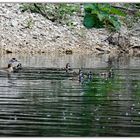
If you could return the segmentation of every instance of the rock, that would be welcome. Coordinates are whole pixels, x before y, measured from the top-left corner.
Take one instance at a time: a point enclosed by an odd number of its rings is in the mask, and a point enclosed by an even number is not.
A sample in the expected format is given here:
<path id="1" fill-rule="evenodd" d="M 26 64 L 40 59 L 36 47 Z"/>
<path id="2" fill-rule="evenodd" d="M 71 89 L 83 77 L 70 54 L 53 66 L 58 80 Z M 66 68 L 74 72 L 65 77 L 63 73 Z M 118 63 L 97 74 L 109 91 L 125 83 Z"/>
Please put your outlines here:
<path id="1" fill-rule="evenodd" d="M 130 46 L 130 40 L 128 35 L 126 35 L 119 33 L 113 33 L 115 34 L 111 34 L 107 39 L 107 40 L 109 43 L 110 44 L 116 46 L 114 45 L 120 46 L 118 47 L 122 50 L 127 50 Z"/>
<path id="2" fill-rule="evenodd" d="M 140 46 L 133 46 L 131 50 L 132 52 L 133 50 L 133 55 L 136 56 L 140 56 Z"/>
<path id="3" fill-rule="evenodd" d="M 137 46 L 139 46 L 140 45 L 140 41 L 139 37 L 133 36 L 130 38 L 130 43 L 132 47 Z"/>
<path id="4" fill-rule="evenodd" d="M 6 50 L 7 55 L 8 54 L 13 52 L 9 50 Z"/>
<path id="5" fill-rule="evenodd" d="M 14 20 L 11 21 L 11 26 L 13 27 L 17 27 L 18 26 L 18 22 Z"/>
<path id="6" fill-rule="evenodd" d="M 33 39 L 37 39 L 37 36 L 33 36 Z"/>
<path id="7" fill-rule="evenodd" d="M 74 52 L 71 50 L 66 50 L 65 53 L 68 54 L 72 54 Z"/>

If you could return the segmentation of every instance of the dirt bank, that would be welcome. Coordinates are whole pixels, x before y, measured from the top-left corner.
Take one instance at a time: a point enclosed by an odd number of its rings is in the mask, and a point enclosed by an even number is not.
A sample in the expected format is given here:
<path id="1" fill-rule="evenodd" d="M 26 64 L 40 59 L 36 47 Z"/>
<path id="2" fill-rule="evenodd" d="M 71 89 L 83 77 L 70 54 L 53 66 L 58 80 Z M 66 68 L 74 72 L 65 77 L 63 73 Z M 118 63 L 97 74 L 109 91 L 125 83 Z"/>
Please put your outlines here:
<path id="1" fill-rule="evenodd" d="M 107 40 L 110 34 L 107 30 L 103 29 L 86 29 L 82 24 L 82 19 L 84 18 L 78 17 L 73 18 L 75 24 L 76 25 L 72 27 L 59 24 L 48 20 L 39 14 L 32 13 L 28 12 L 21 12 L 20 9 L 21 4 L 19 3 L 16 4 L 12 3 L 1 3 L 0 6 L 0 54 L 11 53 L 23 53 L 21 54 L 28 53 L 49 53 L 53 52 L 66 53 L 70 54 L 73 53 L 90 53 L 101 54 L 108 53 L 115 54 L 120 53 L 120 45 L 111 43 Z M 139 56 L 139 48 L 140 40 L 137 35 L 133 34 L 129 36 L 129 44 L 130 48 L 126 52 L 132 54 L 136 53 Z M 127 32 L 123 28 L 121 33 Z M 123 45 L 126 45 L 123 40 Z M 115 38 L 113 37 L 112 41 Z"/>

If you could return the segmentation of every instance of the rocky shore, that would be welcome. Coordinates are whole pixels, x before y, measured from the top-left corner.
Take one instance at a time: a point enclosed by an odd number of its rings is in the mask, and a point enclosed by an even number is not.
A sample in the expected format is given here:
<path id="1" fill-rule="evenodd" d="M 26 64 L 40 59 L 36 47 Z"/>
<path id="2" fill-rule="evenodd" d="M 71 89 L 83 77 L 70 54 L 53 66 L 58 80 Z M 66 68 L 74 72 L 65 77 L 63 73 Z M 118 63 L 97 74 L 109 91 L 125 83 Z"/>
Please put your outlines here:
<path id="1" fill-rule="evenodd" d="M 131 55 L 140 56 L 140 28 L 138 23 L 133 29 L 129 30 L 124 26 L 119 33 L 111 34 L 105 29 L 86 29 L 82 24 L 82 17 L 73 17 L 73 21 L 75 25 L 72 27 L 64 25 L 58 24 L 47 19 L 41 15 L 36 13 L 25 12 L 21 12 L 20 8 L 21 4 L 19 3 L 1 3 L 0 6 L 0 54 L 11 53 L 33 53 L 31 54 L 40 53 L 47 53 L 56 52 L 69 54 L 76 53 L 86 53 L 105 54 L 105 53 L 109 54 L 128 53 Z"/>

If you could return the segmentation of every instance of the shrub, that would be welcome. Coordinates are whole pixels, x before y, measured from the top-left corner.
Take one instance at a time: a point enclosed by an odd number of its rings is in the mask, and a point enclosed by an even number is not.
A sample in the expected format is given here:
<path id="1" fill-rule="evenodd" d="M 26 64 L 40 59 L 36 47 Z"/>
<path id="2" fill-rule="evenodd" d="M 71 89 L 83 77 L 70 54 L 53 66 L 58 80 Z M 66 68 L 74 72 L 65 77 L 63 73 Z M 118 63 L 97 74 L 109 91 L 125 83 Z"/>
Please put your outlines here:
<path id="1" fill-rule="evenodd" d="M 54 22 L 55 21 L 59 22 L 60 23 L 64 23 L 68 21 L 69 17 L 80 10 L 80 4 L 68 4 L 62 3 L 58 4 L 54 4 L 38 3 L 34 3 L 30 4 L 26 3 L 27 4 L 22 4 L 22 6 L 20 8 L 22 12 L 29 11 L 33 13 L 38 13 L 42 15 L 48 19 Z"/>
<path id="2" fill-rule="evenodd" d="M 92 27 L 99 28 L 108 27 L 112 29 L 119 30 L 121 26 L 121 23 L 119 19 L 119 16 L 125 16 L 125 13 L 120 10 L 116 8 L 115 8 L 109 4 L 103 4 L 95 3 L 93 4 L 85 4 L 84 6 L 85 14 L 83 24 L 86 26 L 84 27 L 90 28 L 94 28 Z"/>

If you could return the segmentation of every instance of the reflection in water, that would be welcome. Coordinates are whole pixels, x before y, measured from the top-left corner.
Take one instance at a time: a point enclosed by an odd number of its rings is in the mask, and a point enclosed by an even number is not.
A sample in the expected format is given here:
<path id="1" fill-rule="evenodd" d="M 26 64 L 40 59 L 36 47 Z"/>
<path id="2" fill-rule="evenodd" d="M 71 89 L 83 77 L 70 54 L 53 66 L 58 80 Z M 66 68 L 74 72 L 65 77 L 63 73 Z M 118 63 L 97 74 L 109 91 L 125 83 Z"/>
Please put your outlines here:
<path id="1" fill-rule="evenodd" d="M 76 56 L 67 56 L 67 59 L 62 61 L 58 58 L 59 67 L 65 66 L 66 62 L 70 62 L 75 71 L 81 68 L 82 72 L 82 82 L 79 81 L 79 77 L 75 78 L 73 74 L 57 69 L 48 69 L 48 67 L 55 67 L 57 68 L 54 62 L 54 58 L 49 59 L 49 56 L 45 57 L 41 56 L 39 57 L 34 57 L 22 58 L 20 59 L 26 67 L 18 73 L 12 73 L 8 75 L 0 73 L 0 136 L 140 136 L 139 124 L 140 120 L 140 94 L 140 68 L 137 64 L 139 60 L 126 59 L 127 63 L 120 64 L 119 58 L 109 58 L 108 63 L 104 62 L 106 60 L 102 58 L 96 58 L 94 63 L 90 61 L 93 57 L 85 58 L 85 61 L 77 59 L 73 60 Z M 109 75 L 104 77 L 100 76 L 102 73 Z M 130 64 L 133 60 L 136 64 Z M 0 63 L 1 67 L 4 63 Z M 110 74 L 110 69 L 113 70 Z M 82 60 L 84 58 L 79 56 Z M 39 64 L 35 65 L 37 61 Z M 66 56 L 62 56 L 62 57 L 66 58 Z M 6 60 L 9 60 L 8 56 Z M 2 62 L 6 61 L 2 59 Z"/>

